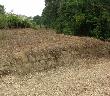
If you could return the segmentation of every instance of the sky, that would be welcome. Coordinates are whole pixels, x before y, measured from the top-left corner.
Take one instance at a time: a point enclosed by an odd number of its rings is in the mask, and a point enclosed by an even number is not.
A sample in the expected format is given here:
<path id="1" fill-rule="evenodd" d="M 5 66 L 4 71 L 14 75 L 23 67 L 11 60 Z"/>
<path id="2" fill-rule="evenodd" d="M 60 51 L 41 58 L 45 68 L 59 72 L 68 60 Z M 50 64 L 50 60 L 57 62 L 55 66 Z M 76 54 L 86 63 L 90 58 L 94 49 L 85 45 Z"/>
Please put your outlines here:
<path id="1" fill-rule="evenodd" d="M 3 5 L 4 5 L 6 12 L 10 12 L 13 11 L 13 13 L 20 15 L 25 15 L 29 17 L 32 16 L 32 17 L 37 15 L 41 15 L 43 10 L 45 6 L 45 0 L 0 0 L 0 4 Z"/>

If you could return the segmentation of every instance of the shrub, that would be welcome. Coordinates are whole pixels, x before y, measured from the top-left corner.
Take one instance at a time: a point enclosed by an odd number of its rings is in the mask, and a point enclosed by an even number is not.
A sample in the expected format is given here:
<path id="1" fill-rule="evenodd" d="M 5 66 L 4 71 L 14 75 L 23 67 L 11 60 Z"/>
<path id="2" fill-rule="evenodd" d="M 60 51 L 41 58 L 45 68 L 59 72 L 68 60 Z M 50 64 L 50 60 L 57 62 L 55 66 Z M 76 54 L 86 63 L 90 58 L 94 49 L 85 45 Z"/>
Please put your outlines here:
<path id="1" fill-rule="evenodd" d="M 0 29 L 8 28 L 7 27 L 7 19 L 5 15 L 4 14 L 0 14 Z"/>

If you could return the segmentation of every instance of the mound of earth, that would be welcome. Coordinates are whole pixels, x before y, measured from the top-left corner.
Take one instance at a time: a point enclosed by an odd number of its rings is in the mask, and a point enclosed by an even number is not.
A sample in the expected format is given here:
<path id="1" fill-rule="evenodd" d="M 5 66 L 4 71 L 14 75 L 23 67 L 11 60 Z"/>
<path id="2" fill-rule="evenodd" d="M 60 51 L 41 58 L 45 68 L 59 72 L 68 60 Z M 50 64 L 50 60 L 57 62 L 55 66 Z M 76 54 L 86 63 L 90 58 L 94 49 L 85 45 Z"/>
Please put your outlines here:
<path id="1" fill-rule="evenodd" d="M 92 38 L 86 37 L 68 36 L 61 34 L 56 34 L 55 31 L 51 30 L 39 29 L 40 30 L 26 29 L 13 29 L 11 30 L 0 30 L 0 85 L 0 96 L 109 96 L 110 94 L 110 44 L 109 42 L 105 42 Z"/>

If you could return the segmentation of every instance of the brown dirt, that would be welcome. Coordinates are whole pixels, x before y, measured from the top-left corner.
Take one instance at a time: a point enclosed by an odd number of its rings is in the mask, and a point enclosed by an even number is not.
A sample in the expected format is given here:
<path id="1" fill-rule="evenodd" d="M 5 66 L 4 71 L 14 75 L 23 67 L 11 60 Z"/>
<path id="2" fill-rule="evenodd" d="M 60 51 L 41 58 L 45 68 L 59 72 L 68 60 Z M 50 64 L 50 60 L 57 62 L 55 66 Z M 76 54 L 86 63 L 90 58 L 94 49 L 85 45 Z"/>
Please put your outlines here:
<path id="1" fill-rule="evenodd" d="M 62 34 L 56 34 L 55 31 L 51 30 L 39 29 L 40 30 L 26 29 L 13 29 L 11 30 L 0 30 L 0 96 L 110 96 L 110 43 L 108 42 L 103 42 L 99 40 L 93 38 L 85 37 L 70 36 L 66 36 Z"/>

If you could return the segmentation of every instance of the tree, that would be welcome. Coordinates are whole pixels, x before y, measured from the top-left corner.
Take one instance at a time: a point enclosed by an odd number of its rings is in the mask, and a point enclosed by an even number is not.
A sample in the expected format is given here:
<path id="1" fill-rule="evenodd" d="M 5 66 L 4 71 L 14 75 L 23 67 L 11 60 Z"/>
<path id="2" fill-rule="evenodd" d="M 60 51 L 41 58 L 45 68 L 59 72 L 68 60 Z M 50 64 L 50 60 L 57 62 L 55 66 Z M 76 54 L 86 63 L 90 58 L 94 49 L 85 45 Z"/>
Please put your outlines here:
<path id="1" fill-rule="evenodd" d="M 43 16 L 44 21 L 44 25 L 48 27 L 55 28 L 58 32 L 66 34 L 76 35 L 85 36 L 93 36 L 97 38 L 101 38 L 105 39 L 110 38 L 110 4 L 110 0 L 45 0 L 46 6 L 44 9 L 42 16 Z"/>
<path id="2" fill-rule="evenodd" d="M 45 0 L 45 5 L 46 7 L 44 9 L 42 14 L 43 18 L 43 23 L 45 26 L 54 28 L 55 26 L 55 22 L 57 18 L 59 15 L 58 14 L 59 4 L 60 0 Z"/>
<path id="3" fill-rule="evenodd" d="M 4 14 L 5 13 L 5 9 L 3 5 L 0 5 L 0 14 Z"/>
<path id="4" fill-rule="evenodd" d="M 41 16 L 37 15 L 38 16 L 34 16 L 33 19 L 33 21 L 37 24 L 35 25 L 40 25 L 40 29 L 41 27 L 41 22 L 42 24 L 41 20 Z"/>

